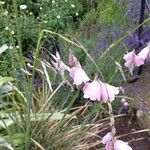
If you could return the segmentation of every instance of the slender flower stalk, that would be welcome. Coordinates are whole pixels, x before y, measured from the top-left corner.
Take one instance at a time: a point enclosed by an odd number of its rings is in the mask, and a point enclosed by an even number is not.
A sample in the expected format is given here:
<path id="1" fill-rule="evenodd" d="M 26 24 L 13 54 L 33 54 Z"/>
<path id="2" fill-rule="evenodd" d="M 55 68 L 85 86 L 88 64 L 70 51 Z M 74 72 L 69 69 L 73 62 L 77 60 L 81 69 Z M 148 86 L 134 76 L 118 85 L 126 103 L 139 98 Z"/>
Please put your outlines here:
<path id="1" fill-rule="evenodd" d="M 116 132 L 115 124 L 115 120 L 113 115 L 113 111 L 112 107 L 111 102 L 106 103 L 108 104 L 109 112 L 110 118 L 110 122 L 111 130 L 113 137 L 115 136 Z"/>

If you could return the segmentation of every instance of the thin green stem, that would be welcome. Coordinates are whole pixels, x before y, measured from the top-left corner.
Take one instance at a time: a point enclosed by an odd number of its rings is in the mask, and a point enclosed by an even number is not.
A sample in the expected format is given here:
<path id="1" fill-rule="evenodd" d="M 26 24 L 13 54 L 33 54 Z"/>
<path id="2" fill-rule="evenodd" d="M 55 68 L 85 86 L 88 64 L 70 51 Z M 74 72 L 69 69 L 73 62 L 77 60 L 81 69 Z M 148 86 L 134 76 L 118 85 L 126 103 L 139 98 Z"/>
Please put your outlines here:
<path id="1" fill-rule="evenodd" d="M 13 4 L 15 17 L 16 26 L 17 36 L 17 40 L 19 48 L 20 61 L 21 60 L 22 60 L 23 55 L 22 52 L 21 36 L 21 30 L 19 18 L 18 13 L 17 4 L 17 0 L 13 0 Z M 24 61 L 21 61 L 20 63 L 22 66 L 23 68 L 24 66 Z"/>
<path id="2" fill-rule="evenodd" d="M 30 119 L 31 111 L 32 95 L 34 89 L 34 85 L 35 69 L 36 67 L 39 54 L 40 48 L 41 39 L 43 38 L 43 32 L 41 31 L 38 37 L 39 37 L 38 40 L 36 49 L 35 53 L 35 57 L 33 65 L 32 81 L 30 84 L 30 87 L 28 84 L 29 91 L 27 95 L 27 101 L 28 99 L 26 110 L 26 116 L 27 114 L 26 119 L 26 150 L 29 150 L 30 148 L 30 144 L 31 128 L 31 117 Z"/>

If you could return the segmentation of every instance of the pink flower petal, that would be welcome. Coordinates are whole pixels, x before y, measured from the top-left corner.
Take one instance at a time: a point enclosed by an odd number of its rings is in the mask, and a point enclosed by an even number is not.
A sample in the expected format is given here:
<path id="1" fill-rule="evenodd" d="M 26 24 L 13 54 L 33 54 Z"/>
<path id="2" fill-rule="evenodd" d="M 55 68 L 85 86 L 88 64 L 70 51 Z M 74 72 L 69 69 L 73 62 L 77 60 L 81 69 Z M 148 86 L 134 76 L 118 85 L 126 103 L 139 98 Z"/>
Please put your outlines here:
<path id="1" fill-rule="evenodd" d="M 101 83 L 102 93 L 102 98 L 105 102 L 106 101 L 108 100 L 113 101 L 115 97 L 115 95 L 119 94 L 119 88 L 117 87 L 115 87 L 105 83 Z"/>
<path id="2" fill-rule="evenodd" d="M 120 140 L 116 140 L 114 144 L 114 150 L 132 150 L 132 148 L 128 145 L 129 144 Z"/>
<path id="3" fill-rule="evenodd" d="M 113 142 L 111 141 L 112 142 L 108 142 L 105 146 L 105 150 L 114 150 Z"/>
<path id="4" fill-rule="evenodd" d="M 95 79 L 94 81 L 90 83 L 86 83 L 84 87 L 83 86 L 84 98 L 90 98 L 92 100 L 100 100 L 98 101 L 102 100 L 106 101 L 108 100 L 113 101 L 115 97 L 115 94 L 116 96 L 119 92 L 119 88 L 117 87 L 112 86 L 108 84 L 101 82 L 99 79 Z"/>
<path id="5" fill-rule="evenodd" d="M 102 143 L 105 144 L 109 142 L 113 139 L 112 133 L 110 132 L 106 134 L 102 139 Z"/>
<path id="6" fill-rule="evenodd" d="M 127 61 L 131 59 L 132 59 L 133 55 L 134 55 L 134 51 L 132 51 L 130 52 L 125 55 L 124 55 L 123 59 L 125 59 Z"/>
<path id="7" fill-rule="evenodd" d="M 124 65 L 129 68 L 130 72 L 132 73 L 132 72 L 134 68 L 135 67 L 140 66 L 144 64 L 144 59 L 134 53 L 134 51 L 130 52 L 125 55 L 124 55 L 123 59 L 124 58 L 126 62 L 125 61 Z"/>
<path id="8" fill-rule="evenodd" d="M 92 100 L 101 100 L 101 88 L 99 82 L 96 80 L 94 80 L 94 81 L 90 83 L 86 83 L 84 87 L 83 86 L 84 98 L 90 98 Z"/>
<path id="9" fill-rule="evenodd" d="M 140 66 L 144 64 L 144 59 L 139 57 L 140 56 L 136 56 L 134 60 L 135 62 L 135 66 Z"/>
<path id="10" fill-rule="evenodd" d="M 149 42 L 148 46 L 141 50 L 139 54 L 138 55 L 139 57 L 145 60 L 147 59 L 150 60 L 150 44 Z"/>
<path id="11" fill-rule="evenodd" d="M 72 68 L 71 68 L 70 72 L 70 76 L 73 78 L 75 86 L 76 85 L 80 85 L 81 83 L 85 83 L 90 80 L 89 78 L 81 67 L 77 66 Z"/>

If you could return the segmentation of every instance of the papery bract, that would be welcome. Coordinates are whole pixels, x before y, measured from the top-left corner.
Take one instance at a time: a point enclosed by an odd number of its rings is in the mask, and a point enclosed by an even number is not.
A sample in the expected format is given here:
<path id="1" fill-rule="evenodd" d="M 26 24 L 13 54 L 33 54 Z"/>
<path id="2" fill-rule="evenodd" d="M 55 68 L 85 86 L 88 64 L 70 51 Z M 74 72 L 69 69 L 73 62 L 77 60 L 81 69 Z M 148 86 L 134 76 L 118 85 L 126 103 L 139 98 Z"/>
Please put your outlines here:
<path id="1" fill-rule="evenodd" d="M 70 72 L 70 68 L 66 65 L 65 64 L 61 59 L 59 54 L 60 53 L 56 52 L 56 56 L 52 54 L 51 55 L 55 61 L 51 61 L 54 66 L 58 71 L 61 75 L 64 75 L 64 71 L 66 70 Z"/>
<path id="2" fill-rule="evenodd" d="M 108 84 L 104 83 L 98 79 L 93 79 L 95 80 L 90 83 L 89 82 L 85 84 L 84 88 L 83 86 L 84 98 L 90 98 L 92 100 L 100 100 L 98 101 L 102 100 L 106 102 L 108 100 L 113 101 L 115 97 L 115 95 L 119 93 L 119 88 L 112 86 Z"/>
<path id="3" fill-rule="evenodd" d="M 69 56 L 69 64 L 75 66 L 78 64 L 78 60 L 77 59 L 74 55 L 70 53 Z"/>
<path id="4" fill-rule="evenodd" d="M 114 150 L 132 150 L 132 149 L 128 144 L 127 142 L 124 142 L 120 140 L 116 140 L 114 144 Z"/>
<path id="5" fill-rule="evenodd" d="M 148 45 L 148 46 L 143 49 L 139 52 L 138 56 L 144 60 L 146 60 L 150 61 L 150 41 Z"/>
<path id="6" fill-rule="evenodd" d="M 85 72 L 82 68 L 80 64 L 78 62 L 78 65 L 74 66 L 76 67 L 71 68 L 70 72 L 70 76 L 71 76 L 73 80 L 75 85 L 80 85 L 81 83 L 85 83 L 90 80 L 88 76 L 87 76 Z"/>

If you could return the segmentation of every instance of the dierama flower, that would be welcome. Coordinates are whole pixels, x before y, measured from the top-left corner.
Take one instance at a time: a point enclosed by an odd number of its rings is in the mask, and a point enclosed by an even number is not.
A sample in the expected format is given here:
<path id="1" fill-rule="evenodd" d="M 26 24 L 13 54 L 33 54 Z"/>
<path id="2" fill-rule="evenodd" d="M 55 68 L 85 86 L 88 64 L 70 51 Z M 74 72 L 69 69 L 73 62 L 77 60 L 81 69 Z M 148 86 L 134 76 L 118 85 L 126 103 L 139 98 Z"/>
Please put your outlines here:
<path id="1" fill-rule="evenodd" d="M 111 132 L 107 133 L 102 139 L 102 143 L 105 144 L 109 142 L 113 139 L 113 136 Z"/>
<path id="2" fill-rule="evenodd" d="M 111 133 L 107 133 L 102 139 L 102 143 L 105 144 L 105 150 L 132 150 L 132 149 L 128 144 L 127 142 L 124 142 L 120 140 L 116 140 Z"/>
<path id="3" fill-rule="evenodd" d="M 82 68 L 79 62 L 78 63 L 75 67 L 74 67 L 70 69 L 70 76 L 71 76 L 73 80 L 75 85 L 79 85 L 83 83 L 85 83 L 90 80 L 88 76 L 87 76 L 85 72 Z"/>
<path id="4" fill-rule="evenodd" d="M 119 94 L 119 88 L 117 87 L 112 86 L 108 84 L 104 83 L 98 79 L 93 79 L 95 80 L 90 83 L 88 81 L 83 88 L 84 96 L 84 98 L 90 98 L 90 99 L 95 101 L 96 100 L 101 101 L 99 100 L 103 100 L 104 102 L 108 101 L 106 100 L 113 101 L 115 97 L 115 95 Z"/>
<path id="5" fill-rule="evenodd" d="M 107 133 L 102 139 L 102 143 L 105 144 L 105 150 L 114 150 L 113 145 L 113 143 L 112 139 L 113 141 L 113 137 L 112 133 L 108 132 L 110 133 Z"/>
<path id="6" fill-rule="evenodd" d="M 123 59 L 124 58 L 126 62 L 125 61 L 124 65 L 129 68 L 131 75 L 133 70 L 136 66 L 137 67 L 140 66 L 144 64 L 144 59 L 135 54 L 135 53 L 136 52 L 132 51 L 130 52 L 125 55 L 124 55 Z"/>
<path id="7" fill-rule="evenodd" d="M 64 75 L 64 71 L 66 70 L 70 72 L 70 68 L 66 65 L 65 64 L 61 59 L 59 54 L 60 53 L 56 52 L 56 56 L 52 54 L 51 55 L 55 61 L 51 61 L 54 66 L 58 71 L 61 75 Z"/>
<path id="8" fill-rule="evenodd" d="M 124 142 L 120 140 L 116 140 L 114 144 L 114 150 L 132 150 L 132 149 L 128 144 L 127 142 Z"/>
<path id="9" fill-rule="evenodd" d="M 143 49 L 139 52 L 138 56 L 144 60 L 146 60 L 150 61 L 150 41 L 148 45 L 148 46 Z"/>

